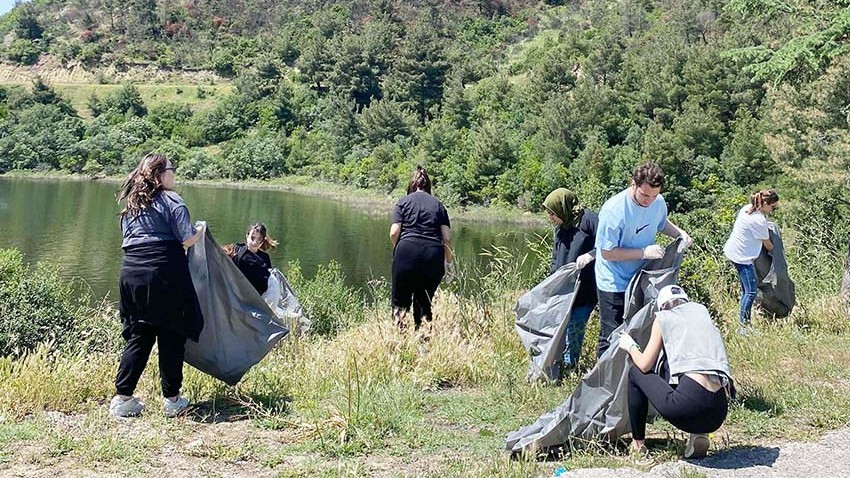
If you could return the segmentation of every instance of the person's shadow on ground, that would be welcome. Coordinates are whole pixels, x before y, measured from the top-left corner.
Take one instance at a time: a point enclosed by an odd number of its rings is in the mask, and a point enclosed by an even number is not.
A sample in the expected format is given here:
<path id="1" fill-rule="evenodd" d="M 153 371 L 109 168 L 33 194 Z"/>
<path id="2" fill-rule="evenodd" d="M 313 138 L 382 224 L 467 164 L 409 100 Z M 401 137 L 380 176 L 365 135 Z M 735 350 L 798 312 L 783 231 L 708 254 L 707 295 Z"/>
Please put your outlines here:
<path id="1" fill-rule="evenodd" d="M 187 417 L 195 422 L 213 424 L 213 423 L 232 422 L 253 419 L 261 419 L 274 420 L 286 416 L 289 409 L 290 397 L 277 397 L 255 394 L 248 394 L 239 396 L 231 395 L 217 395 L 213 399 L 191 404 L 187 413 Z"/>
<path id="2" fill-rule="evenodd" d="M 721 469 L 738 469 L 762 466 L 772 467 L 779 455 L 779 447 L 748 446 L 740 446 L 717 452 L 705 458 L 697 460 L 685 460 L 706 468 Z"/>

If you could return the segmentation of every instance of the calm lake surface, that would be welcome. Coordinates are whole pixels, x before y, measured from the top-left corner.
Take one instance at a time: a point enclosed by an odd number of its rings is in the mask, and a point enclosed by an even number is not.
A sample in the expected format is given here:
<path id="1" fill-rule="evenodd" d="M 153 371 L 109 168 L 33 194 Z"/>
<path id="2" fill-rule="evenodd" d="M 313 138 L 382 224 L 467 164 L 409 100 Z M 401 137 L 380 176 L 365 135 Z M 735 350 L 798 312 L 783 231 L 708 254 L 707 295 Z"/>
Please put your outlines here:
<path id="1" fill-rule="evenodd" d="M 205 220 L 218 243 L 244 242 L 246 225 L 255 221 L 265 222 L 271 236 L 280 241 L 278 249 L 270 253 L 273 265 L 285 271 L 288 261 L 299 260 L 305 277 L 313 277 L 318 267 L 336 261 L 341 264 L 350 285 L 362 288 L 370 279 L 389 278 L 392 250 L 388 235 L 391 210 L 366 212 L 332 200 L 282 191 L 180 185 L 178 179 L 177 190 L 187 203 L 192 220 Z M 116 300 L 117 281 L 122 258 L 121 237 L 114 194 L 120 184 L 112 182 L 11 178 L 0 177 L 0 248 L 18 248 L 29 263 L 44 261 L 61 265 L 64 276 L 82 278 L 97 298 L 108 295 L 109 300 Z M 546 230 L 527 229 L 515 225 L 452 222 L 455 252 L 467 262 L 474 262 L 481 268 L 486 260 L 479 254 L 491 245 L 506 246 L 518 257 L 527 252 L 526 240 L 537 234 L 548 234 Z"/>

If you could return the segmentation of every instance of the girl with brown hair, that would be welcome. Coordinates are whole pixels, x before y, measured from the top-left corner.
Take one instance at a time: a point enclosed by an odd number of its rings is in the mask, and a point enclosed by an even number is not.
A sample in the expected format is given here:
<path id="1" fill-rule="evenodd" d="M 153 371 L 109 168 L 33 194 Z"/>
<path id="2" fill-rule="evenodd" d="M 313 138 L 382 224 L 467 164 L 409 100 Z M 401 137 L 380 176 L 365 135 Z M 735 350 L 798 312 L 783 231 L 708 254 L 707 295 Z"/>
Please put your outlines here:
<path id="1" fill-rule="evenodd" d="M 278 242 L 269 236 L 265 225 L 261 223 L 255 223 L 248 226 L 245 243 L 230 244 L 224 247 L 226 253 L 254 287 L 261 296 L 268 289 L 268 280 L 272 266 L 270 258 L 266 251 L 273 250 L 277 247 Z"/>
<path id="2" fill-rule="evenodd" d="M 742 295 L 740 305 L 739 319 L 740 325 L 738 332 L 745 335 L 749 330 L 751 321 L 751 310 L 757 294 L 757 287 L 755 269 L 753 262 L 759 255 L 763 246 L 768 251 L 773 250 L 773 245 L 769 238 L 769 231 L 766 215 L 775 211 L 779 205 L 779 197 L 776 191 L 771 189 L 764 189 L 752 195 L 750 203 L 741 208 L 738 214 L 731 234 L 724 246 L 724 254 L 733 264 L 738 274 L 741 285 Z"/>
<path id="3" fill-rule="evenodd" d="M 180 395 L 183 378 L 182 371 L 186 338 L 197 341 L 204 323 L 189 270 L 185 249 L 197 243 L 203 236 L 204 226 L 192 227 L 186 204 L 174 190 L 176 169 L 168 158 L 161 154 L 148 154 L 129 175 L 116 195 L 119 202 L 125 202 L 120 217 L 124 255 L 119 280 L 119 308 L 122 325 L 122 335 L 126 342 L 115 381 L 116 393 L 110 403 L 109 411 L 113 416 L 122 417 L 139 415 L 145 406 L 133 394 L 146 365 L 154 343 L 158 343 L 160 376 L 165 414 L 171 418 L 187 410 L 188 400 Z"/>

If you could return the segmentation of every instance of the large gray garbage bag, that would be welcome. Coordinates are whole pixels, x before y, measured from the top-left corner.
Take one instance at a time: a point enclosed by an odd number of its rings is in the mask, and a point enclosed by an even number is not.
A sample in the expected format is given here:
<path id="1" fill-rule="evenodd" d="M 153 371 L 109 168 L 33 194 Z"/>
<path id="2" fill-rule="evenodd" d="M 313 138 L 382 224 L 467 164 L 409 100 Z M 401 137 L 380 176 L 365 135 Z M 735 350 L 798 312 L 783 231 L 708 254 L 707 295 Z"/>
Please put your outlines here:
<path id="1" fill-rule="evenodd" d="M 524 452 L 535 453 L 562 446 L 572 437 L 584 439 L 614 439 L 630 431 L 627 403 L 628 365 L 626 354 L 617 347 L 617 339 L 622 332 L 627 332 L 642 346 L 647 345 L 650 335 L 656 296 L 659 289 L 675 282 L 683 254 L 678 250 L 680 241 L 678 240 L 667 247 L 664 258 L 651 261 L 632 279 L 626 291 L 625 302 L 624 324 L 613 331 L 609 338 L 611 346 L 599 359 L 597 363 L 581 380 L 577 387 L 562 405 L 542 416 L 534 423 L 508 434 L 506 441 L 506 449 L 512 452 Z"/>
<path id="2" fill-rule="evenodd" d="M 276 316 L 250 283 L 216 242 L 208 228 L 204 238 L 189 250 L 189 267 L 204 319 L 204 327 L 198 342 L 186 341 L 185 361 L 199 370 L 232 385 L 237 384 L 246 372 L 266 355 L 278 341 L 287 335 L 288 330 L 283 321 Z"/>
<path id="3" fill-rule="evenodd" d="M 770 239 L 774 247 L 770 253 L 763 247 L 760 255 L 754 262 L 758 287 L 756 302 L 761 308 L 777 317 L 787 317 L 791 312 L 795 304 L 795 284 L 790 278 L 784 251 L 784 247 L 779 229 L 775 223 L 769 222 Z"/>
<path id="4" fill-rule="evenodd" d="M 563 266 L 526 293 L 520 297 L 514 309 L 517 316 L 515 326 L 523 346 L 530 353 L 530 366 L 525 380 L 532 382 L 540 380 L 553 382 L 558 379 L 558 360 L 564 355 L 564 338 L 575 296 L 579 286 L 579 271 L 573 262 Z"/>

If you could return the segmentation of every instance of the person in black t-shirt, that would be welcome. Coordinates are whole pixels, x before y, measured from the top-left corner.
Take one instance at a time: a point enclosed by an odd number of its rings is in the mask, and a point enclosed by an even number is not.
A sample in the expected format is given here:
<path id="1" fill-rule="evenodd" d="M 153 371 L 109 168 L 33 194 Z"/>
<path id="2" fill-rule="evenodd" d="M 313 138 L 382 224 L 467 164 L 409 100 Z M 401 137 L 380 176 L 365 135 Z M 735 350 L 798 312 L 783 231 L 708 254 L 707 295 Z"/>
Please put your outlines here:
<path id="1" fill-rule="evenodd" d="M 407 195 L 398 201 L 395 207 L 390 233 L 391 241 L 394 247 L 392 270 L 392 297 L 393 317 L 396 324 L 401 330 L 405 330 L 407 313 L 412 305 L 415 328 L 420 328 L 423 319 L 430 323 L 432 319 L 431 301 L 440 282 L 446 274 L 451 278 L 452 264 L 451 233 L 449 216 L 443 204 L 431 194 L 431 182 L 424 168 L 418 166 L 409 183 Z"/>
<path id="2" fill-rule="evenodd" d="M 226 253 L 254 287 L 260 295 L 267 290 L 270 271 L 272 267 L 270 257 L 265 251 L 274 250 L 279 242 L 270 237 L 264 224 L 256 223 L 248 226 L 245 243 L 230 244 L 224 247 Z"/>

